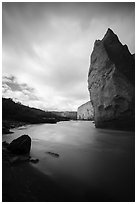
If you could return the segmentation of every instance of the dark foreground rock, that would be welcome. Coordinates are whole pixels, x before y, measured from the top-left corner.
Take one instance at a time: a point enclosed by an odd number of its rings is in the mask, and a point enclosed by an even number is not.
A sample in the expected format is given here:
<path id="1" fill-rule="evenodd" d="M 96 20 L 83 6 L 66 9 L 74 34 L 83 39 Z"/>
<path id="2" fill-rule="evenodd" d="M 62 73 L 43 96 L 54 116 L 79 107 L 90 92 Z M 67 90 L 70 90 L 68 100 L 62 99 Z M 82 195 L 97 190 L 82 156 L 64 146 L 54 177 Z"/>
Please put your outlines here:
<path id="1" fill-rule="evenodd" d="M 135 104 L 134 106 L 135 98 L 135 90 L 134 86 L 135 80 L 135 62 L 134 57 L 129 51 L 127 45 L 122 45 L 118 38 L 110 28 L 102 40 L 96 40 L 95 42 L 93 51 L 91 55 L 91 60 L 88 78 L 88 86 L 90 94 L 90 99 L 94 109 L 95 126 L 99 128 L 108 128 L 132 130 L 134 129 L 135 113 Z"/>
<path id="2" fill-rule="evenodd" d="M 23 135 L 19 137 L 20 138 L 15 139 L 9 144 L 8 149 L 10 151 L 15 154 L 28 154 L 30 152 L 31 144 L 31 138 L 27 135 Z"/>
<path id="3" fill-rule="evenodd" d="M 5 155 L 5 153 L 7 154 L 7 158 L 8 162 L 12 165 L 16 165 L 17 164 L 26 162 L 37 163 L 39 162 L 39 159 L 37 158 L 32 157 L 28 154 L 30 153 L 19 154 L 21 153 L 18 154 L 17 152 L 18 152 L 17 150 L 16 154 L 14 150 L 13 152 L 9 150 L 9 148 L 10 144 L 5 141 L 3 142 L 2 143 L 2 149 L 4 153 Z"/>

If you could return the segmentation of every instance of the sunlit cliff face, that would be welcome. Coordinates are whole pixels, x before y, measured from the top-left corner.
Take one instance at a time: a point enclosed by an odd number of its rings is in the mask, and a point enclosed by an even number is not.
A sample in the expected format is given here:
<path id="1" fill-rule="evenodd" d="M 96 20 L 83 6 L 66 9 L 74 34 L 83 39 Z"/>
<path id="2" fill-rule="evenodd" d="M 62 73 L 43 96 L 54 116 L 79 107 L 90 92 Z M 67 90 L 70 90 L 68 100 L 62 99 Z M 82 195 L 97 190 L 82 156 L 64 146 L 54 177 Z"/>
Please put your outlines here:
<path id="1" fill-rule="evenodd" d="M 2 29 L 3 45 L 2 52 L 3 56 L 2 60 L 3 64 L 3 97 L 11 97 L 27 105 L 47 110 L 76 110 L 77 107 L 89 100 L 89 96 L 87 88 L 87 78 L 89 67 L 90 54 L 93 48 L 94 42 L 97 39 L 101 39 L 109 26 L 118 35 L 120 40 L 123 44 L 127 44 L 131 53 L 134 53 L 134 39 L 135 35 L 134 30 L 134 3 L 52 3 L 48 3 L 3 3 L 3 8 L 2 12 L 3 16 Z"/>

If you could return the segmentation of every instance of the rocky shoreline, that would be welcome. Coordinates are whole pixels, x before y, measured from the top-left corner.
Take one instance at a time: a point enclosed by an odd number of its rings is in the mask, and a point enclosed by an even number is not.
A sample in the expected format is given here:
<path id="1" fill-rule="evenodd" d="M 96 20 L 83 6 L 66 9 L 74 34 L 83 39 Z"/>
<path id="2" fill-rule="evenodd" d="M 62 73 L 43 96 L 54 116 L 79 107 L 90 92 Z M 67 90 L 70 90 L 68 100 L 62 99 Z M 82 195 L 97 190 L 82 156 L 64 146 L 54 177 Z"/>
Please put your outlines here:
<path id="1" fill-rule="evenodd" d="M 9 129 L 15 128 L 26 125 L 30 124 L 28 123 L 18 121 L 8 120 L 2 120 L 2 134 L 12 134 L 13 132 Z"/>

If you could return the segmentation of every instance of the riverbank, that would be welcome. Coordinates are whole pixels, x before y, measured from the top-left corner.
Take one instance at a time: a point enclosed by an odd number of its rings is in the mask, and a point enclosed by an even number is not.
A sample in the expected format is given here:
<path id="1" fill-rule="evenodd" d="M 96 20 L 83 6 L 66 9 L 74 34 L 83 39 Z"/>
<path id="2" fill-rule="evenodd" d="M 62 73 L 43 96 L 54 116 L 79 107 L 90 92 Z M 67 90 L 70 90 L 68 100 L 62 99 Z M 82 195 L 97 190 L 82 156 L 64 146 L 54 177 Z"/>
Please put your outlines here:
<path id="1" fill-rule="evenodd" d="M 74 119 L 76 120 L 76 112 L 68 111 L 62 112 L 50 111 L 46 111 L 35 108 L 34 108 L 27 106 L 24 105 L 18 102 L 13 101 L 11 98 L 7 99 L 8 98 L 2 98 L 2 118 L 3 124 L 2 122 L 3 128 L 2 126 L 3 134 L 8 134 L 13 133 L 9 130 L 12 128 L 18 127 L 23 125 L 32 124 L 38 124 L 47 123 L 54 124 L 60 121 L 66 121 Z"/>
<path id="2" fill-rule="evenodd" d="M 11 120 L 2 120 L 2 134 L 8 134 L 13 133 L 10 129 L 16 128 L 21 126 L 28 125 L 28 123 L 24 122 L 17 121 Z"/>
<path id="3" fill-rule="evenodd" d="M 27 125 L 36 124 L 41 124 L 45 123 L 54 124 L 61 121 L 69 121 L 69 119 L 64 119 L 64 118 L 61 120 L 53 118 L 48 118 L 43 122 L 38 122 L 32 123 L 34 122 L 30 123 L 32 122 L 24 122 L 12 120 L 2 120 L 2 134 L 10 134 L 14 133 L 9 129 L 12 129 Z"/>

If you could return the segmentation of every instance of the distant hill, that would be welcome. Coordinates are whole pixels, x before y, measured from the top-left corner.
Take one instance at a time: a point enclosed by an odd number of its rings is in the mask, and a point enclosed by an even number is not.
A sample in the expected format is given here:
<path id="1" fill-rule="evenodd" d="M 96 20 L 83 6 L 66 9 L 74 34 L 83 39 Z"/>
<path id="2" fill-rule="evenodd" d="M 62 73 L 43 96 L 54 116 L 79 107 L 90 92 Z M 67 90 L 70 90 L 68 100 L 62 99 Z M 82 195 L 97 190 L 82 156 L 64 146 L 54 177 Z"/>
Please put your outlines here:
<path id="1" fill-rule="evenodd" d="M 20 104 L 22 103 L 17 103 L 12 100 L 13 99 L 2 98 L 2 120 L 10 120 L 22 122 L 31 123 L 55 123 L 59 121 L 73 119 L 77 119 L 73 117 L 72 116 L 72 111 L 71 113 L 71 117 L 69 117 L 69 114 L 63 116 L 62 114 L 59 114 L 59 112 L 45 111 L 39 109 L 33 108 L 31 108 L 27 106 Z"/>
<path id="2" fill-rule="evenodd" d="M 77 119 L 77 112 L 75 111 L 53 111 L 52 113 L 57 116 L 60 116 L 61 117 L 70 119 L 75 120 Z"/>

